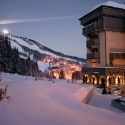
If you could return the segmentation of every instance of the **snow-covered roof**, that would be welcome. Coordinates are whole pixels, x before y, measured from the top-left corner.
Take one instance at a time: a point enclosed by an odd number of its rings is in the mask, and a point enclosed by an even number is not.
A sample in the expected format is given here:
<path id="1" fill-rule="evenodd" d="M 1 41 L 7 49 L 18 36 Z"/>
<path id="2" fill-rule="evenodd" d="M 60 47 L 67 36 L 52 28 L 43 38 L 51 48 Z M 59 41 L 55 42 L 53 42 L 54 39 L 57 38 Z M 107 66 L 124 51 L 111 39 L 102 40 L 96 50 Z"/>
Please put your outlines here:
<path id="1" fill-rule="evenodd" d="M 125 9 L 125 4 L 121 4 L 113 1 L 108 1 L 97 5 L 90 10 L 90 12 L 103 5 L 106 6 L 114 7 L 118 8 Z"/>

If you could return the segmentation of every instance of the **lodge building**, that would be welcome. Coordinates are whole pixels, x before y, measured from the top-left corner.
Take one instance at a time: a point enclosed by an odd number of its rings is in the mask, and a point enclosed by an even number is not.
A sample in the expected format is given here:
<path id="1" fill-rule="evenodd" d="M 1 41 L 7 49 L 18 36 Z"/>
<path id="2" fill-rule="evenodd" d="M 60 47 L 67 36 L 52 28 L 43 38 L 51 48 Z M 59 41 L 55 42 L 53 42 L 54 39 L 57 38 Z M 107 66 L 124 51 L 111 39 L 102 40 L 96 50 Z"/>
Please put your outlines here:
<path id="1" fill-rule="evenodd" d="M 79 19 L 80 22 L 83 27 L 82 32 L 82 33 L 86 38 L 86 43 L 87 53 L 86 57 L 87 61 L 87 68 L 83 68 L 82 72 L 86 75 L 87 79 L 87 82 L 90 83 L 94 82 L 94 84 L 101 84 L 101 78 L 104 78 L 106 82 L 106 86 L 117 84 L 122 85 L 125 83 L 125 6 L 124 4 L 122 5 L 124 8 L 110 6 L 105 4 L 106 5 L 102 5 L 91 11 Z"/>

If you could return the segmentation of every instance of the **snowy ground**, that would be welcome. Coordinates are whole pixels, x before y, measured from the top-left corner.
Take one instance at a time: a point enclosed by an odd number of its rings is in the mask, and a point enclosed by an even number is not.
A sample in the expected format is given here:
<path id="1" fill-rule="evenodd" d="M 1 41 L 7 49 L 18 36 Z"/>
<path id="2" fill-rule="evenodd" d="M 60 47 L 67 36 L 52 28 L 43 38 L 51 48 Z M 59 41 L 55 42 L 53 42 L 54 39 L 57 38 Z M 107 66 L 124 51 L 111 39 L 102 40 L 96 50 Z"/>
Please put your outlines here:
<path id="1" fill-rule="evenodd" d="M 56 80 L 55 84 L 45 79 L 42 81 L 36 81 L 31 77 L 27 77 L 27 81 L 26 82 L 26 77 L 23 76 L 13 75 L 2 73 L 2 77 L 4 77 L 3 81 L 4 82 L 0 83 L 0 88 L 2 88 L 6 86 L 4 85 L 9 85 L 8 90 L 8 94 L 12 97 L 8 100 L 4 100 L 0 101 L 0 125 L 112 125 L 110 124 L 117 125 L 124 125 L 125 121 L 125 113 L 121 111 L 110 106 L 111 104 L 111 100 L 118 97 L 110 95 L 105 95 L 99 94 L 103 91 L 95 87 L 95 93 L 88 105 L 81 102 L 82 98 L 81 94 L 83 97 L 88 93 L 89 85 L 81 85 L 83 84 L 77 82 L 77 84 L 67 83 L 66 80 Z"/>

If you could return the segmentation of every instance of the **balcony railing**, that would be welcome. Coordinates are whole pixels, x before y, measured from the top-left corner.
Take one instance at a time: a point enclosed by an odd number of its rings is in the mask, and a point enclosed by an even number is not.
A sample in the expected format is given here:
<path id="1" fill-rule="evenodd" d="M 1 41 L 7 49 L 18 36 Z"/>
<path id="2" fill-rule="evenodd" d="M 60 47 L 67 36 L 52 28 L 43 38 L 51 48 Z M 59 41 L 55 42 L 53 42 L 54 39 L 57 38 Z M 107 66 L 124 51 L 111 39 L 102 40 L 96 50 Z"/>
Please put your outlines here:
<path id="1" fill-rule="evenodd" d="M 98 23 L 94 23 L 92 24 L 91 24 L 83 28 L 83 35 L 90 34 L 90 33 L 94 33 L 96 31 L 100 31 L 101 27 L 100 29 L 100 24 Z"/>
<path id="2" fill-rule="evenodd" d="M 91 47 L 93 45 L 99 45 L 99 39 L 92 39 L 87 41 L 86 42 L 86 47 Z"/>
<path id="3" fill-rule="evenodd" d="M 100 58 L 100 54 L 97 52 L 93 53 L 91 53 L 87 54 L 87 59 L 95 59 Z"/>
<path id="4" fill-rule="evenodd" d="M 125 52 L 113 52 L 109 54 L 111 60 L 112 59 L 125 59 Z"/>
<path id="5" fill-rule="evenodd" d="M 123 68 L 112 67 L 111 69 L 111 67 L 97 68 L 87 68 L 83 67 L 82 70 L 83 73 L 94 74 L 104 75 L 105 74 L 111 74 L 109 73 L 114 74 L 124 74 L 125 73 L 125 69 Z"/>

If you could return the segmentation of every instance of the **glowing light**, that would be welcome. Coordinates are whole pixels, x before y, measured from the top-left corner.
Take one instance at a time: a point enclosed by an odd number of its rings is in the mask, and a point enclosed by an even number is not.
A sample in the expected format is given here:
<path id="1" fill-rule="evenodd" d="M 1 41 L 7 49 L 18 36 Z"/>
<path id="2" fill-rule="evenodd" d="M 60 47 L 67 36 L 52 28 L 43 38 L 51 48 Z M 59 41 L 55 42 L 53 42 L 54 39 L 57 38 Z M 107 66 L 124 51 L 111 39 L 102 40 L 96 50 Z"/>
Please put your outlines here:
<path id="1" fill-rule="evenodd" d="M 9 33 L 8 30 L 4 29 L 3 32 L 4 34 L 8 34 Z"/>

